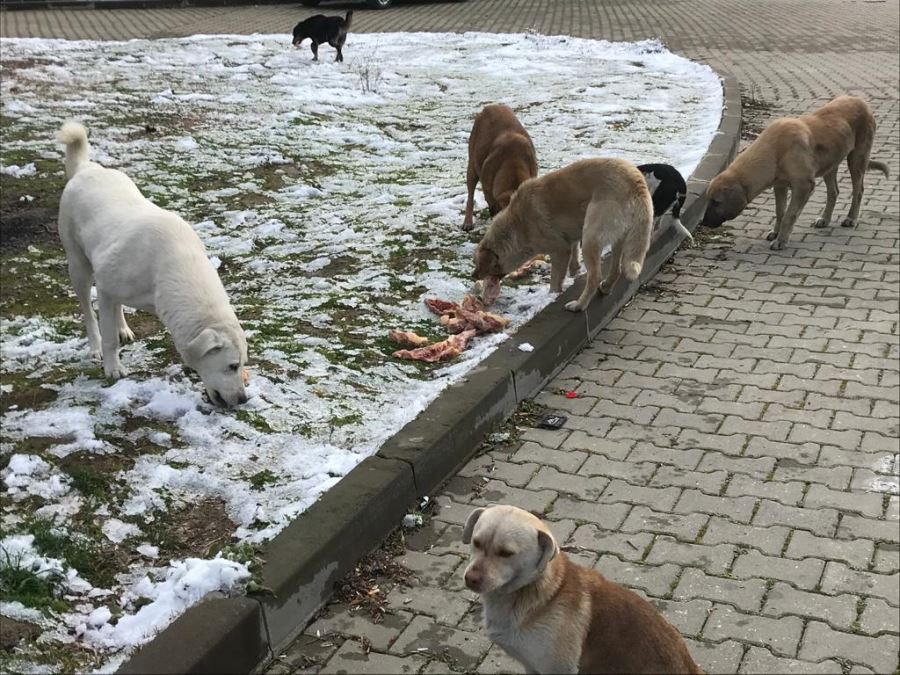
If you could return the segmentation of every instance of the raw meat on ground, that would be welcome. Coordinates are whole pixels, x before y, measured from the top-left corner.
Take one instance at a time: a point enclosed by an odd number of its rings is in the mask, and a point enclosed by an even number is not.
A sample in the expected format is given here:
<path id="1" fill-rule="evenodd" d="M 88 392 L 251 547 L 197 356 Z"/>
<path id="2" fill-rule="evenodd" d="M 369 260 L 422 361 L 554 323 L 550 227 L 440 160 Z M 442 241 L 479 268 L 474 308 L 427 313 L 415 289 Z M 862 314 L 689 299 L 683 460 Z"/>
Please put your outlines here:
<path id="1" fill-rule="evenodd" d="M 454 335 L 443 341 L 427 346 L 412 350 L 400 350 L 393 353 L 394 357 L 431 363 L 456 357 L 464 350 L 469 340 L 478 332 L 473 329 Z"/>

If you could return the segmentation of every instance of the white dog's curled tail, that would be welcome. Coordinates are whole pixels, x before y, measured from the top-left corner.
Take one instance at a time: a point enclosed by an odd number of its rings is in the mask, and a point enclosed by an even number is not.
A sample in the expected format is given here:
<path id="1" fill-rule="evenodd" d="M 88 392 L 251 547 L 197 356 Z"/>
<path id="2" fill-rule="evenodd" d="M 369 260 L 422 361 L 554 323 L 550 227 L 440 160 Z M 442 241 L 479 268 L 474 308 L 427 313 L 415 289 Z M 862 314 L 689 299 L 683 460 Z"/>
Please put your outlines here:
<path id="1" fill-rule="evenodd" d="M 85 162 L 89 161 L 90 149 L 86 129 L 82 124 L 70 121 L 63 124 L 57 135 L 58 140 L 66 145 L 65 166 L 67 178 L 72 178 Z"/>

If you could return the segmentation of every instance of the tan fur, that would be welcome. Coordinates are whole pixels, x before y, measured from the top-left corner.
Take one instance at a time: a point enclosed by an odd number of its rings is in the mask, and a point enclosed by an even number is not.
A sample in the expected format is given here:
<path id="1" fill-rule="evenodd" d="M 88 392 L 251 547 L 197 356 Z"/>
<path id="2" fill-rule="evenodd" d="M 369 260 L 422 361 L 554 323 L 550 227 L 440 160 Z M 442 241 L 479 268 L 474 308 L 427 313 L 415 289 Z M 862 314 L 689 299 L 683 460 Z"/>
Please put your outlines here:
<path id="1" fill-rule="evenodd" d="M 776 226 L 767 236 L 773 250 L 781 250 L 787 244 L 796 221 L 813 191 L 816 177 L 824 177 L 827 189 L 826 207 L 814 226 L 819 228 L 829 226 L 838 194 L 837 173 L 840 163 L 846 159 L 852 182 L 852 202 L 848 216 L 841 223 L 841 227 L 856 227 L 863 191 L 863 181 L 867 169 L 872 168 L 889 175 L 885 163 L 869 160 L 876 125 L 871 110 L 861 98 L 849 96 L 840 96 L 813 113 L 794 118 L 783 118 L 770 123 L 754 142 L 738 156 L 730 166 L 711 181 L 707 191 L 708 204 L 702 224 L 713 228 L 738 216 L 750 202 L 766 189 L 774 188 L 776 202 Z M 787 205 L 788 190 L 792 197 Z"/>
<path id="2" fill-rule="evenodd" d="M 468 148 L 467 189 L 468 194 L 463 229 L 470 230 L 473 225 L 474 191 L 479 180 L 492 217 L 507 206 L 512 195 L 522 182 L 537 175 L 538 171 L 536 156 L 532 140 L 511 109 L 504 105 L 492 104 L 487 106 L 476 116 L 470 136 Z"/>
<path id="3" fill-rule="evenodd" d="M 567 271 L 580 243 L 587 273 L 584 290 L 578 300 L 567 303 L 566 308 L 572 311 L 584 310 L 598 289 L 603 293 L 609 292 L 621 274 L 631 281 L 639 277 L 651 237 L 653 214 L 652 200 L 645 179 L 635 166 L 624 160 L 607 158 L 581 160 L 561 169 L 524 182 L 515 193 L 508 207 L 496 216 L 479 244 L 475 257 L 474 279 L 500 279 L 536 254 L 550 254 L 551 268 L 551 291 L 559 293 Z M 601 274 L 601 252 L 607 247 L 611 248 L 606 274 Z"/>
<path id="4" fill-rule="evenodd" d="M 463 541 L 472 545 L 471 561 L 464 575 L 467 586 L 481 594 L 487 635 L 532 673 L 703 673 L 691 657 L 680 635 L 652 606 L 635 593 L 607 580 L 596 571 L 574 564 L 559 548 L 547 526 L 532 514 L 512 506 L 497 506 L 473 511 L 464 528 Z"/>

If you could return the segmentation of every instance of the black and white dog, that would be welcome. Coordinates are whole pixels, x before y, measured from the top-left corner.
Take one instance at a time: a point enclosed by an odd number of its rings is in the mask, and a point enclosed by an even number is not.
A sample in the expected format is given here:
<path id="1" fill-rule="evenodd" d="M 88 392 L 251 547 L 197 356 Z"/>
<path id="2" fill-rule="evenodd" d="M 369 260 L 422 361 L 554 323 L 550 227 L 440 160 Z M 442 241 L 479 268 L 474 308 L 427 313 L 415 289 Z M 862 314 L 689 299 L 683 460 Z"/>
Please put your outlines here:
<path id="1" fill-rule="evenodd" d="M 686 184 L 684 179 L 677 169 L 670 165 L 654 163 L 639 165 L 637 168 L 644 176 L 652 197 L 655 221 L 670 211 L 675 227 L 693 243 L 693 236 L 680 221 L 680 212 L 686 197 Z"/>
<path id="2" fill-rule="evenodd" d="M 338 51 L 334 61 L 343 62 L 342 48 L 351 24 L 353 11 L 349 9 L 344 18 L 337 16 L 314 15 L 297 24 L 293 30 L 293 47 L 299 47 L 303 40 L 307 38 L 311 39 L 311 49 L 313 53 L 313 60 L 318 60 L 318 45 L 327 43 Z"/>

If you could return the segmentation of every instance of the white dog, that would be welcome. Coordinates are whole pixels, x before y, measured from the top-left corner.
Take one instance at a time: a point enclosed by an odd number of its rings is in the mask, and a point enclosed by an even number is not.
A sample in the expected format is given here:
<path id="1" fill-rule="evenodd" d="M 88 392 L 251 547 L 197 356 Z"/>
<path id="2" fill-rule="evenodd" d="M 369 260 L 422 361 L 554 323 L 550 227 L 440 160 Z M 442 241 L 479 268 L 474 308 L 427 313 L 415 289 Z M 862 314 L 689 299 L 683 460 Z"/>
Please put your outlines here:
<path id="1" fill-rule="evenodd" d="M 91 352 L 95 357 L 101 354 L 106 376 L 114 379 L 127 375 L 118 357 L 119 341 L 135 338 L 124 319 L 123 305 L 155 313 L 171 333 L 176 347 L 187 365 L 199 372 L 212 402 L 229 407 L 245 402 L 244 369 L 247 358 L 246 339 L 220 280 L 209 261 L 204 246 L 190 226 L 175 213 L 159 208 L 144 197 L 131 179 L 123 173 L 89 161 L 90 148 L 84 126 L 71 122 L 64 124 L 57 137 L 66 145 L 65 167 L 68 181 L 60 199 L 59 233 L 66 252 L 70 276 L 82 310 Z M 92 280 L 97 284 L 99 327 L 90 301 Z"/>

